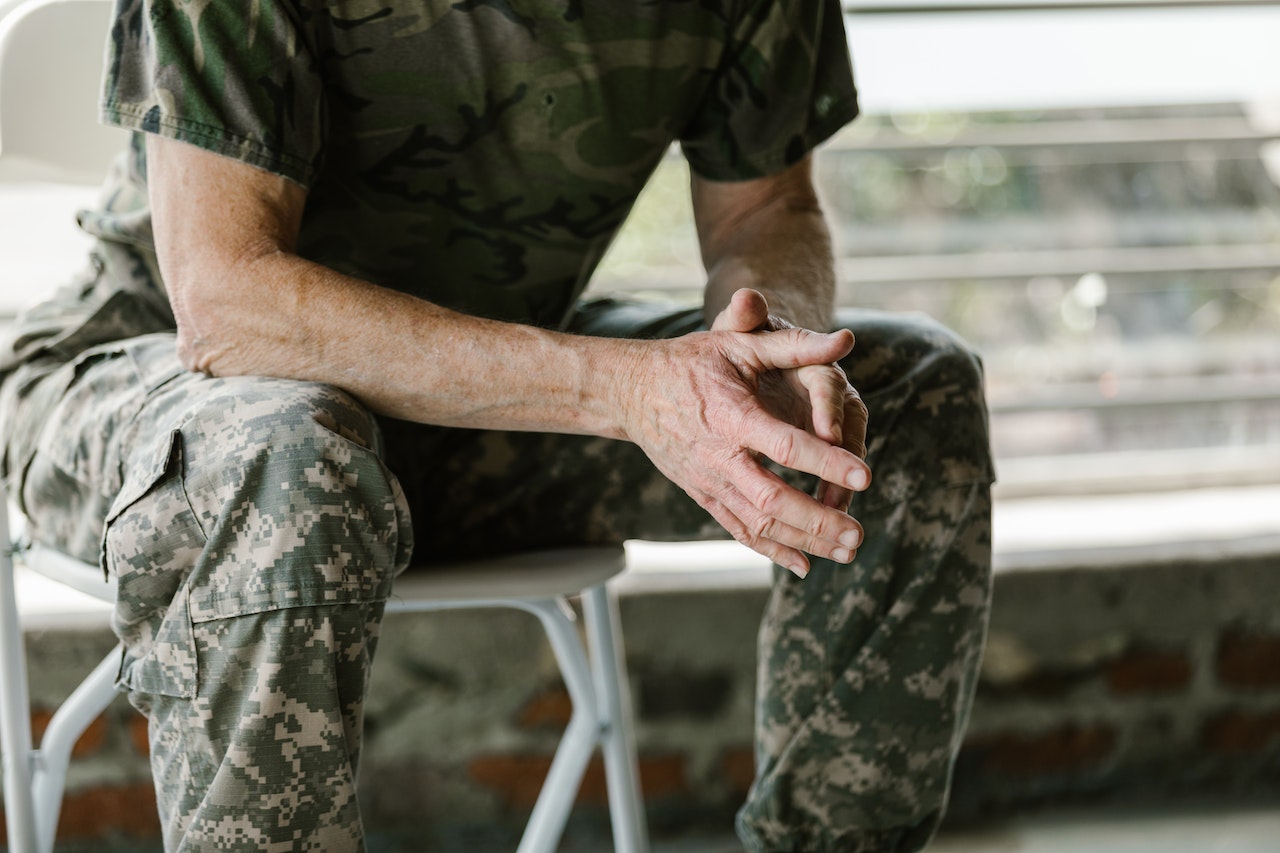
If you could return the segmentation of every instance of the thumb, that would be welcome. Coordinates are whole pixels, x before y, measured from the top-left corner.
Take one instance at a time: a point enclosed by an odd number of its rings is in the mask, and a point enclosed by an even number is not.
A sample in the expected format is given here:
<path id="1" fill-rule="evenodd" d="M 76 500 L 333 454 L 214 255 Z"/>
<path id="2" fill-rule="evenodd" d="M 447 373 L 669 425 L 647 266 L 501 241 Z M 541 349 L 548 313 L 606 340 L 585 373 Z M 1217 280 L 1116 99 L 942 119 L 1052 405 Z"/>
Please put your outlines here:
<path id="1" fill-rule="evenodd" d="M 852 350 L 854 343 L 853 333 L 847 328 L 824 334 L 802 329 L 789 329 L 753 338 L 755 355 L 759 358 L 761 369 L 791 369 L 812 365 L 834 363 L 848 355 Z"/>
<path id="2" fill-rule="evenodd" d="M 769 308 L 766 297 L 756 290 L 741 287 L 732 296 L 730 302 L 717 316 L 711 327 L 713 331 L 753 332 L 765 327 L 768 321 Z"/>

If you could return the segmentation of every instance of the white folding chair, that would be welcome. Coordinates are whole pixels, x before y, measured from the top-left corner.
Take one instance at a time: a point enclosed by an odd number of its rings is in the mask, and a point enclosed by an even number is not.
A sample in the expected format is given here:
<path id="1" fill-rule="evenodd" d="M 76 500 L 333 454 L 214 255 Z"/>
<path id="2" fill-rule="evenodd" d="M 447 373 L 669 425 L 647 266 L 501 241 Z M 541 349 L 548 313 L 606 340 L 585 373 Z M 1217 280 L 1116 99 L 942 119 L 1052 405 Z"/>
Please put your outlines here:
<path id="1" fill-rule="evenodd" d="M 615 846 L 617 853 L 643 853 L 648 849 L 615 598 L 606 583 L 625 567 L 622 547 L 533 552 L 498 559 L 411 570 L 398 580 L 386 612 L 401 613 L 492 607 L 520 609 L 537 617 L 548 637 L 573 704 L 573 711 L 518 848 L 519 853 L 550 853 L 557 848 L 588 763 L 597 745 L 602 748 Z M 52 848 L 71 752 L 76 740 L 116 697 L 115 679 L 120 661 L 120 646 L 111 651 L 55 712 L 38 747 L 33 744 L 23 635 L 15 597 L 13 547 L 0 551 L 0 741 L 3 749 L 5 807 L 11 851 L 48 853 Z M 47 547 L 30 546 L 17 550 L 21 561 L 33 571 L 105 601 L 114 601 L 115 584 L 104 580 L 99 566 L 82 563 Z M 581 594 L 588 651 L 580 639 L 568 597 Z M 0 513 L 0 542 L 10 542 L 7 513 Z"/>
<path id="2" fill-rule="evenodd" d="M 648 849 L 616 605 L 606 583 L 623 568 L 623 549 L 619 547 L 532 553 L 405 574 L 396 584 L 388 613 L 488 607 L 516 608 L 536 615 L 547 634 L 573 702 L 573 712 L 519 846 L 518 853 L 551 853 L 559 842 L 587 764 L 597 744 L 602 747 L 615 846 L 618 853 L 645 853 Z M 0 167 L 16 167 L 25 179 L 97 182 L 122 134 L 96 125 L 95 97 L 110 9 L 107 0 L 30 0 L 0 19 Z M 23 631 L 17 611 L 7 497 L 0 482 L 0 736 L 9 849 L 15 853 L 49 853 L 52 849 L 71 751 L 78 737 L 114 698 L 120 647 L 106 656 L 53 715 L 38 747 L 33 744 Z M 20 549 L 20 560 L 35 571 L 102 600 L 114 602 L 115 588 L 97 568 L 44 547 Z M 587 647 L 579 637 L 567 597 L 581 594 Z"/>
<path id="3" fill-rule="evenodd" d="M 0 750 L 3 760 L 4 801 L 9 850 L 15 853 L 49 853 L 52 849 L 69 762 L 75 742 L 116 696 L 115 679 L 120 660 L 120 646 L 104 658 L 56 710 L 46 728 L 38 749 L 33 744 L 24 639 L 16 602 L 13 556 L 15 551 L 9 532 L 9 508 L 4 486 L 0 480 L 0 697 Z M 27 556 L 29 565 L 47 576 L 100 599 L 114 602 L 115 587 L 104 582 L 100 570 L 48 549 L 33 549 Z"/>

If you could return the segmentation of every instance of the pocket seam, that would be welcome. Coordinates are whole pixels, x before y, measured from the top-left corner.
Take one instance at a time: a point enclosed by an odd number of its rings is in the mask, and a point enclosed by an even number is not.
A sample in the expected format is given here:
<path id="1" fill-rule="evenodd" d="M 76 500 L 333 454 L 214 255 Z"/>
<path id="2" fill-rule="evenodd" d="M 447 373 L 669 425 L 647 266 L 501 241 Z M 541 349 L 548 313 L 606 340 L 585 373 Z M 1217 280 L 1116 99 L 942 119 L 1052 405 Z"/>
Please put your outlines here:
<path id="1" fill-rule="evenodd" d="M 127 645 L 121 657 L 115 680 L 116 685 L 140 693 L 190 699 L 196 696 L 199 663 L 195 643 L 191 609 L 188 571 L 177 592 L 164 608 L 150 647 L 142 654 L 131 659 Z M 145 475 L 137 479 L 138 485 L 131 489 L 122 489 L 108 509 L 103 525 L 99 559 L 100 567 L 104 573 L 111 574 L 107 549 L 107 536 L 112 524 L 156 489 L 180 457 L 181 432 L 176 429 L 165 432 L 164 438 L 152 445 L 147 455 L 150 459 Z M 186 678 L 158 675 L 148 670 L 162 666 L 157 657 L 157 647 L 180 645 L 174 642 L 161 640 L 161 631 L 178 622 L 179 638 L 193 672 Z M 179 471 L 178 484 L 185 509 L 193 521 L 203 543 L 207 541 L 190 505 Z M 113 630 L 119 635 L 122 628 L 138 625 L 152 617 L 147 616 L 127 621 L 119 617 L 119 604 L 112 619 Z M 155 453 L 160 446 L 164 448 L 163 453 Z M 127 675 L 125 671 L 126 663 L 130 664 Z"/>

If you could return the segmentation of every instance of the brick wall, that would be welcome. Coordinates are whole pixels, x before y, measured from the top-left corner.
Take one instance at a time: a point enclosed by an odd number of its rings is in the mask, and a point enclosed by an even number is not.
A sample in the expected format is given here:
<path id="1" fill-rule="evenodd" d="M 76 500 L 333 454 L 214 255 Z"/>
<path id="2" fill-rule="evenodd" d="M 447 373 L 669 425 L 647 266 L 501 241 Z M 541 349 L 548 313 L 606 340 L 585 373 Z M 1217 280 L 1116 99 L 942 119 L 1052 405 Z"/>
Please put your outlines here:
<path id="1" fill-rule="evenodd" d="M 155 797 L 147 761 L 146 721 L 121 698 L 111 705 L 83 734 L 73 749 L 66 796 L 63 803 L 58 831 L 59 851 L 135 851 L 159 848 L 159 824 L 155 811 Z M 26 638 L 31 695 L 33 736 L 38 740 L 58 704 L 116 643 L 109 631 L 63 629 L 30 632 Z M 8 828 L 0 811 L 0 841 Z"/>
<path id="2" fill-rule="evenodd" d="M 998 578 L 988 653 L 969 733 L 957 767 L 952 813 L 956 820 L 1042 806 L 1218 794 L 1280 792 L 1280 559 L 1274 553 L 1238 557 L 1004 571 Z M 535 619 L 514 611 L 388 617 L 370 700 L 362 793 L 373 850 L 511 849 L 525 820 L 571 708 Z M 654 835 L 726 827 L 750 782 L 755 625 L 765 600 L 760 588 L 629 595 L 621 603 L 646 797 Z M 143 724 L 121 701 L 85 734 L 78 748 L 60 830 L 67 850 L 158 849 Z M 30 637 L 34 699 L 42 715 L 112 643 L 105 633 L 48 632 Z M 609 829 L 599 762 L 588 771 L 565 849 L 595 849 Z"/>
<path id="3" fill-rule="evenodd" d="M 954 813 L 961 815 L 997 811 L 1049 802 L 1201 794 L 1251 794 L 1280 789 L 1280 559 L 1259 555 L 1227 561 L 1179 561 L 1107 571 L 1089 565 L 1001 576 L 977 705 L 957 770 Z"/>

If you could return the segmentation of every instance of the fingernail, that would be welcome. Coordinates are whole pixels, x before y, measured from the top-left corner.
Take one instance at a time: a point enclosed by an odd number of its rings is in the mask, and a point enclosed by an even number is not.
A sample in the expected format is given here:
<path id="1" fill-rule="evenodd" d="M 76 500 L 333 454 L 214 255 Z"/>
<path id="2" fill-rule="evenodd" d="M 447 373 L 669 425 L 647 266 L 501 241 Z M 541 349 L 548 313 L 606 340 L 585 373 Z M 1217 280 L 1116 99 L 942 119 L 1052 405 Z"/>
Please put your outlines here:
<path id="1" fill-rule="evenodd" d="M 856 469 L 850 473 L 847 479 L 847 485 L 856 491 L 862 491 L 868 486 L 868 479 L 866 473 L 860 469 Z"/>
<path id="2" fill-rule="evenodd" d="M 807 576 L 809 569 L 798 562 L 788 566 L 788 569 L 799 578 L 803 579 Z"/>
<path id="3" fill-rule="evenodd" d="M 859 546 L 862 536 L 858 530 L 849 530 L 841 534 L 838 540 L 840 544 L 846 546 L 851 549 Z"/>
<path id="4" fill-rule="evenodd" d="M 832 553 L 832 559 L 838 563 L 847 564 L 852 560 L 853 555 L 850 550 L 838 549 Z"/>

